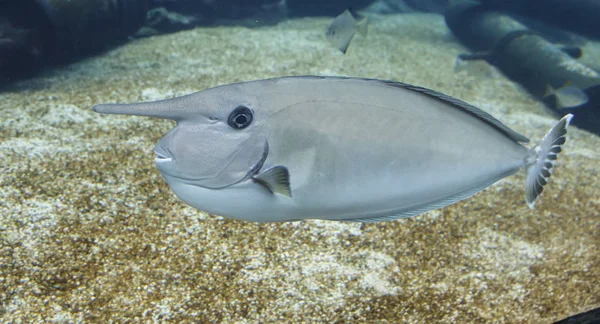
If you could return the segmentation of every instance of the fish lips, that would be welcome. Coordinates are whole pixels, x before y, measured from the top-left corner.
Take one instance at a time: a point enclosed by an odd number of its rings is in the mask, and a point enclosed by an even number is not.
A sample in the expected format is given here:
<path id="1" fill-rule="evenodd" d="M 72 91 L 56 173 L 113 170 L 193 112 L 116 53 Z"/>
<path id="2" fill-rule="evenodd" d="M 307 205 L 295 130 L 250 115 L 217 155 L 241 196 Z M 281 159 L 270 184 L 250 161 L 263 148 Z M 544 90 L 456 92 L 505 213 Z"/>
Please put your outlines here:
<path id="1" fill-rule="evenodd" d="M 154 151 L 155 155 L 155 159 L 154 160 L 155 164 L 158 164 L 172 162 L 173 160 L 174 159 L 170 157 L 163 153 L 159 152 L 156 150 Z"/>

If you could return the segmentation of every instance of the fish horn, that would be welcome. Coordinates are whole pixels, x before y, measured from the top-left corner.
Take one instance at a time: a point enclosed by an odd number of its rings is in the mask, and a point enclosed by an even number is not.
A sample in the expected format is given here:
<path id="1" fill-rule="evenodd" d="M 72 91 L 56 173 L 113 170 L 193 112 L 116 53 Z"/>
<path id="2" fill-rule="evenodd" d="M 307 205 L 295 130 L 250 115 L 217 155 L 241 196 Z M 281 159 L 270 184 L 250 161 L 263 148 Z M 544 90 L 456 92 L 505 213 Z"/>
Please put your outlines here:
<path id="1" fill-rule="evenodd" d="M 528 167 L 526 179 L 526 200 L 529 207 L 533 209 L 537 200 L 553 171 L 557 158 L 558 154 L 562 151 L 561 147 L 566 141 L 566 137 L 567 129 L 573 116 L 572 114 L 568 114 L 561 119 L 545 136 L 539 145 L 531 149 L 532 156 L 535 158 Z"/>
<path id="2" fill-rule="evenodd" d="M 185 119 L 191 115 L 190 107 L 194 107 L 191 95 L 158 101 L 126 104 L 99 104 L 94 106 L 92 110 L 99 113 L 108 114 L 118 114 L 143 116 L 167 119 L 178 121 Z"/>

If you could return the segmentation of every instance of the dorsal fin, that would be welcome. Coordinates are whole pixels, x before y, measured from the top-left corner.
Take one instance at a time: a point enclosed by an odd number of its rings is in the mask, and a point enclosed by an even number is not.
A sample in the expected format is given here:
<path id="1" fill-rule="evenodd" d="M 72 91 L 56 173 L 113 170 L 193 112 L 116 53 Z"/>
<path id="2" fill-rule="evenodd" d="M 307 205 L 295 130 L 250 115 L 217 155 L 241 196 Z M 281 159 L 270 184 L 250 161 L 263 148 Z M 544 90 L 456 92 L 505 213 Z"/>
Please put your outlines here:
<path id="1" fill-rule="evenodd" d="M 484 111 L 461 100 L 449 96 L 442 93 L 425 88 L 405 83 L 392 81 L 378 81 L 390 86 L 407 89 L 421 93 L 449 104 L 470 114 L 493 126 L 511 139 L 516 142 L 525 143 L 529 142 L 530 139 L 514 131 L 500 121 Z"/>
<path id="2" fill-rule="evenodd" d="M 440 100 L 466 112 L 491 125 L 506 135 L 511 139 L 516 142 L 528 143 L 530 139 L 516 132 L 486 112 L 474 106 L 460 100 L 444 94 L 425 88 L 404 83 L 392 81 L 378 81 L 390 86 L 398 87 L 422 93 L 433 98 Z"/>
<path id="3" fill-rule="evenodd" d="M 277 78 L 277 79 L 294 78 L 330 79 L 349 80 L 360 80 L 378 83 L 393 87 L 401 88 L 418 92 L 446 103 L 453 107 L 461 110 L 487 123 L 492 126 L 515 142 L 526 143 L 530 141 L 527 137 L 516 132 L 486 112 L 476 107 L 465 102 L 447 95 L 425 88 L 400 82 L 366 78 L 361 78 L 338 76 L 312 76 L 307 75 L 303 76 L 297 76 Z"/>
<path id="4" fill-rule="evenodd" d="M 482 110 L 461 100 L 449 96 L 439 92 L 424 88 L 402 83 L 392 82 L 386 82 L 386 84 L 411 90 L 416 91 L 445 102 L 472 115 L 489 124 L 508 136 L 511 139 L 516 142 L 525 143 L 529 142 L 530 139 L 518 133 L 511 129 L 493 116 Z"/>

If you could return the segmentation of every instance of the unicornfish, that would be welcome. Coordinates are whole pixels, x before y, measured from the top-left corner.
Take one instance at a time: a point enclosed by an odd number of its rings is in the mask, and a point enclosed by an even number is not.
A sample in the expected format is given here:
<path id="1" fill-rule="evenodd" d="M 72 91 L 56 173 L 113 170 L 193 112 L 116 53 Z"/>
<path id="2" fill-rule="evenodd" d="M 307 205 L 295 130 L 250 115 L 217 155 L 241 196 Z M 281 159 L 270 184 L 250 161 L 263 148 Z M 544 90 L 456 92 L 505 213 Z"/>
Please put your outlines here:
<path id="1" fill-rule="evenodd" d="M 100 104 L 93 107 L 97 113 L 146 116 L 173 120 L 177 124 L 154 146 L 155 164 L 176 196 L 196 209 L 234 219 L 258 222 L 288 221 L 310 219 L 370 222 L 407 218 L 463 200 L 521 169 L 526 169 L 525 196 L 527 204 L 532 208 L 552 173 L 572 116 L 567 114 L 532 149 L 523 146 L 529 139 L 514 131 L 487 113 L 465 102 L 432 90 L 400 82 L 341 77 L 300 76 L 276 78 L 223 85 L 187 95 L 161 101 L 127 104 Z"/>

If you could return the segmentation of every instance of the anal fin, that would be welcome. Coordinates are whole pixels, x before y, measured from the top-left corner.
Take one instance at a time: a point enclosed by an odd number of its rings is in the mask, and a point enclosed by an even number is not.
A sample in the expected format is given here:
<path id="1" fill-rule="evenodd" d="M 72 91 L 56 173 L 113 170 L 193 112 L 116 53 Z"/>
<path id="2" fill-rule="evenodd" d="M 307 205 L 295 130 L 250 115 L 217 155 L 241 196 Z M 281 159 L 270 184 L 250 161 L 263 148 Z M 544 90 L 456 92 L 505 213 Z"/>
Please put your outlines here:
<path id="1" fill-rule="evenodd" d="M 387 221 L 404 218 L 408 218 L 422 214 L 429 211 L 445 207 L 470 197 L 476 193 L 490 186 L 496 182 L 518 171 L 518 168 L 499 175 L 498 177 L 479 184 L 467 190 L 427 203 L 414 206 L 398 211 L 383 212 L 375 215 L 365 215 L 365 217 L 358 218 L 340 219 L 341 221 L 358 222 L 369 223 Z"/>

